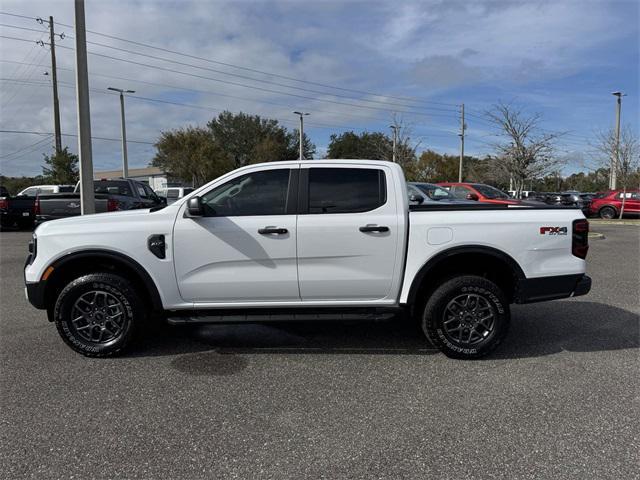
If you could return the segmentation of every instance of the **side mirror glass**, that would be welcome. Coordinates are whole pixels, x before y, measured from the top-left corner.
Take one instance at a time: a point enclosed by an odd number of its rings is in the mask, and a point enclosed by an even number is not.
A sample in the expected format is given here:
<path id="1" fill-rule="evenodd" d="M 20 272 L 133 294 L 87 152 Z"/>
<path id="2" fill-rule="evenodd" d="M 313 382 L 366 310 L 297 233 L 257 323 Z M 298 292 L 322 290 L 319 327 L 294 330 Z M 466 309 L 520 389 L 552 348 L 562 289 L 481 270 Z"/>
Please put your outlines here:
<path id="1" fill-rule="evenodd" d="M 424 198 L 415 194 L 411 194 L 409 197 L 409 201 L 413 203 L 421 204 L 424 202 Z"/>
<path id="2" fill-rule="evenodd" d="M 474 193 L 469 193 L 466 195 L 466 199 L 469 200 L 478 201 L 479 197 Z"/>
<path id="3" fill-rule="evenodd" d="M 196 196 L 189 199 L 187 203 L 187 212 L 190 217 L 199 217 L 204 215 L 204 211 L 202 203 L 200 197 Z"/>

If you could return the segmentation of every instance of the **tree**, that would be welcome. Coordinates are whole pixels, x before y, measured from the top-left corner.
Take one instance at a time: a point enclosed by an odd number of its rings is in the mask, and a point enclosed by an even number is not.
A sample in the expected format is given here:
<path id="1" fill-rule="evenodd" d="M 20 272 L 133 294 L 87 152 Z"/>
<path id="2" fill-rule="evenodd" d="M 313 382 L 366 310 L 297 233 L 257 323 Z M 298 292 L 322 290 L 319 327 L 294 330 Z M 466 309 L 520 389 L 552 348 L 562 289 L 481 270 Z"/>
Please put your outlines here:
<path id="1" fill-rule="evenodd" d="M 360 159 L 387 160 L 391 160 L 390 152 L 392 147 L 390 139 L 384 134 L 380 132 L 363 132 L 359 135 L 351 131 L 338 135 L 333 133 L 330 137 L 330 142 L 328 146 L 326 158 L 333 159 L 339 158 L 348 159 Z"/>
<path id="2" fill-rule="evenodd" d="M 381 132 L 363 132 L 359 134 L 350 131 L 339 134 L 331 134 L 326 159 L 352 159 L 393 160 L 393 138 Z M 401 123 L 397 123 L 396 156 L 396 162 L 406 169 L 410 167 L 412 163 L 416 161 L 416 151 L 418 145 L 411 145 L 410 131 Z"/>
<path id="3" fill-rule="evenodd" d="M 624 194 L 632 185 L 637 186 L 640 182 L 640 144 L 637 135 L 628 124 L 621 130 L 616 156 L 616 138 L 615 131 L 612 129 L 598 133 L 592 146 L 594 150 L 593 155 L 597 164 L 602 168 L 607 168 L 610 163 L 612 158 L 617 158 L 616 164 L 616 173 L 617 181 L 621 186 Z M 620 214 L 621 219 L 624 212 L 626 194 L 623 198 Z"/>
<path id="4" fill-rule="evenodd" d="M 286 128 L 279 125 L 277 120 L 262 118 L 258 115 L 251 115 L 243 113 L 234 114 L 226 110 L 207 124 L 215 142 L 224 150 L 231 160 L 234 168 L 238 168 L 249 164 L 269 161 L 297 159 L 299 155 L 299 136 L 296 131 L 288 132 Z M 305 133 L 303 151 L 305 158 L 313 158 L 315 147 L 310 141 Z"/>
<path id="5" fill-rule="evenodd" d="M 499 160 L 496 165 L 506 173 L 513 182 L 514 188 L 518 197 L 525 186 L 525 182 L 536 179 L 558 170 L 562 163 L 560 159 L 554 155 L 554 141 L 563 133 L 546 132 L 540 128 L 541 115 L 537 114 L 527 116 L 520 110 L 508 104 L 501 103 L 494 106 L 486 115 L 490 121 L 496 125 L 499 130 L 497 134 L 506 140 L 493 144 Z"/>
<path id="6" fill-rule="evenodd" d="M 155 145 L 157 152 L 151 164 L 160 168 L 183 180 L 192 182 L 194 186 L 199 186 L 225 173 L 233 168 L 233 161 L 214 140 L 209 129 L 198 127 L 188 127 L 180 129 L 163 132 Z"/>
<path id="7" fill-rule="evenodd" d="M 43 175 L 50 183 L 55 184 L 68 185 L 75 184 L 78 180 L 79 176 L 78 163 L 78 156 L 68 151 L 68 147 L 64 147 L 64 149 L 53 153 L 50 156 L 44 155 L 44 160 L 45 166 L 42 167 Z"/>
<path id="8" fill-rule="evenodd" d="M 431 150 L 425 150 L 417 160 L 405 168 L 405 177 L 410 181 L 435 183 L 436 182 L 457 180 L 458 162 L 458 158 L 450 155 L 443 155 Z"/>
<path id="9" fill-rule="evenodd" d="M 190 127 L 164 132 L 156 144 L 157 152 L 151 164 L 159 167 L 181 179 L 193 182 L 194 186 L 199 186 L 229 171 L 249 164 L 280 160 L 297 159 L 299 155 L 299 135 L 297 130 L 290 131 L 279 125 L 276 120 L 264 119 L 257 115 L 235 114 L 225 111 L 208 123 L 206 128 L 198 127 Z M 312 158 L 316 148 L 305 134 L 303 150 L 306 158 Z"/>

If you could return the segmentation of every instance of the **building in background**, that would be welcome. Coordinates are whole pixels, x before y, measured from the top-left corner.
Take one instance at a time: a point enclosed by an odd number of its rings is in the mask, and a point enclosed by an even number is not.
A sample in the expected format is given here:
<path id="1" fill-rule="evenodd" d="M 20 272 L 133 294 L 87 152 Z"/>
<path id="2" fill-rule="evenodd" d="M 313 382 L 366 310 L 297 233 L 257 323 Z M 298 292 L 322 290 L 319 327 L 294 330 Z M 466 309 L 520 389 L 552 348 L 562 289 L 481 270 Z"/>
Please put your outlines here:
<path id="1" fill-rule="evenodd" d="M 190 186 L 190 185 L 172 176 L 158 167 L 145 167 L 143 168 L 129 168 L 129 178 L 139 181 L 148 185 L 154 190 L 172 187 Z M 103 171 L 98 171 L 94 172 L 94 179 L 98 180 L 105 178 L 118 178 L 122 177 L 122 169 L 117 170 Z"/>

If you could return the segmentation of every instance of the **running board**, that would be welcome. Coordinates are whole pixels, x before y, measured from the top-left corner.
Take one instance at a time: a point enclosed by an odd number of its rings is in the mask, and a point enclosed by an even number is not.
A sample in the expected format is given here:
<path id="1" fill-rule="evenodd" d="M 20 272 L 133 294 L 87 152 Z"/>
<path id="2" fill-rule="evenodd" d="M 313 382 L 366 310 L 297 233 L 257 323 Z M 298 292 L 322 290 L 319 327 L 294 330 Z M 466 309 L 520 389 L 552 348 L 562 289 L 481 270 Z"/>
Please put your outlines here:
<path id="1" fill-rule="evenodd" d="M 208 313 L 185 315 L 179 315 L 175 311 L 167 314 L 167 322 L 173 325 L 196 324 L 220 323 L 255 322 L 286 321 L 318 321 L 325 320 L 330 321 L 353 320 L 384 320 L 391 319 L 399 313 L 399 309 L 390 310 L 388 309 L 372 309 L 367 312 L 351 312 L 347 311 L 325 312 L 321 312 L 317 311 L 313 312 L 290 312 L 266 313 L 262 311 L 235 313 L 214 314 Z"/>

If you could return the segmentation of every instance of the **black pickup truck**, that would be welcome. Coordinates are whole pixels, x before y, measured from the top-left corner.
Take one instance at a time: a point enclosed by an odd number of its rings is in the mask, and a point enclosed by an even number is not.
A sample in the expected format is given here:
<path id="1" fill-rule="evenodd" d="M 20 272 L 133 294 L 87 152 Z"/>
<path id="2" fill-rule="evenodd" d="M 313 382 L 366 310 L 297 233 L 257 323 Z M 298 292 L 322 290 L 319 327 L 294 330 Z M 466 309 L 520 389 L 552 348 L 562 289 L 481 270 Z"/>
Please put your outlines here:
<path id="1" fill-rule="evenodd" d="M 100 213 L 112 211 L 150 208 L 167 204 L 147 185 L 131 179 L 105 179 L 94 181 L 95 212 Z M 81 211 L 80 204 L 79 182 L 75 188 L 74 193 L 69 193 L 42 195 L 38 195 L 35 204 L 35 223 L 39 224 L 46 221 L 80 215 Z"/>
<path id="2" fill-rule="evenodd" d="M 34 221 L 34 198 L 26 196 L 17 196 L 13 197 L 4 186 L 0 186 L 0 228 L 8 228 L 16 226 L 20 228 L 32 228 Z"/>

